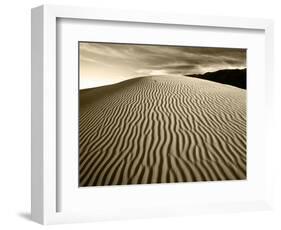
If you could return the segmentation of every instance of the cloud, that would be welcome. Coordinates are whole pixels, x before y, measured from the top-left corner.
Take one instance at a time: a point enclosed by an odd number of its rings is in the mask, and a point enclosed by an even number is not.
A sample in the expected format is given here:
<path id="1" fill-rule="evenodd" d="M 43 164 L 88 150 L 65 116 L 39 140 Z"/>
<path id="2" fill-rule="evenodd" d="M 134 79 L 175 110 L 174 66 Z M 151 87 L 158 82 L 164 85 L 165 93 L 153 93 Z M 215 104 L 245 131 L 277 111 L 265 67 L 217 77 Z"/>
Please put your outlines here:
<path id="1" fill-rule="evenodd" d="M 211 71 L 215 71 L 220 69 L 241 68 L 246 68 L 246 49 L 224 48 L 198 47 L 174 46 L 152 45 L 121 44 L 105 43 L 94 43 L 80 42 L 80 67 L 82 68 L 82 72 L 88 76 L 110 77 L 111 79 L 120 78 L 120 79 L 137 77 L 141 75 L 168 74 L 199 74 Z M 83 76 L 80 76 L 80 80 L 83 80 Z"/>

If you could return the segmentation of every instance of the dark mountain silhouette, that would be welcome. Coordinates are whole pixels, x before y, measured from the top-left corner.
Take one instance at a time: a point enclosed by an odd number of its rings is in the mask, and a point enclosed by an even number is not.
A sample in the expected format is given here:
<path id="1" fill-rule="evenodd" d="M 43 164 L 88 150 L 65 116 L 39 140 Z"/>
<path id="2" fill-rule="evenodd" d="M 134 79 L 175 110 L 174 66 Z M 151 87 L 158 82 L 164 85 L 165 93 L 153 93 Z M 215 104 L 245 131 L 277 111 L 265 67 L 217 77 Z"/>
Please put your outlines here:
<path id="1" fill-rule="evenodd" d="M 246 68 L 244 69 L 229 69 L 219 70 L 215 72 L 208 72 L 204 74 L 200 74 L 186 75 L 185 76 L 193 77 L 207 80 L 216 82 L 230 85 L 244 89 L 246 89 Z"/>

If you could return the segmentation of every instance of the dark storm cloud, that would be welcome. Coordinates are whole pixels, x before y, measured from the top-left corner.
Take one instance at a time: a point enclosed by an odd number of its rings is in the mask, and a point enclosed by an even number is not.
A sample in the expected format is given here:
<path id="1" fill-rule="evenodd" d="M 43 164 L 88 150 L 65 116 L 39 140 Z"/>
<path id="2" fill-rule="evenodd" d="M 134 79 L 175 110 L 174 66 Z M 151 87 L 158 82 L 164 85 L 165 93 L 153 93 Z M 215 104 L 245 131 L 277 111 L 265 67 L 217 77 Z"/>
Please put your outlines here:
<path id="1" fill-rule="evenodd" d="M 142 45 L 99 43 L 80 43 L 80 57 L 82 62 L 95 64 L 97 68 L 111 68 L 111 72 L 115 69 L 123 69 L 128 71 L 128 75 L 157 74 L 193 74 L 202 73 L 210 71 L 215 71 L 220 69 L 241 68 L 246 68 L 246 49 L 220 48 L 188 47 L 172 46 Z"/>

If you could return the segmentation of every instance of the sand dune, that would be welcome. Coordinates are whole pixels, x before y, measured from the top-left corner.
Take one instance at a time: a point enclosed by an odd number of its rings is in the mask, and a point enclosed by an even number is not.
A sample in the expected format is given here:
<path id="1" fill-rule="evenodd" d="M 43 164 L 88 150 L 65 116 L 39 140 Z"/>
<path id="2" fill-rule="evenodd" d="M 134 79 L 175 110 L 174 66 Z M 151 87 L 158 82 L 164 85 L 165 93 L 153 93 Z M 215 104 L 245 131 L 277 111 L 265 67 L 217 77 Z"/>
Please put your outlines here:
<path id="1" fill-rule="evenodd" d="M 80 154 L 79 158 L 80 178 L 80 186 L 90 186 L 132 184 L 140 184 L 199 181 L 233 180 L 246 178 L 246 91 L 238 88 L 195 78 L 168 76 L 148 76 L 129 80 L 113 85 L 90 89 L 80 90 Z"/>

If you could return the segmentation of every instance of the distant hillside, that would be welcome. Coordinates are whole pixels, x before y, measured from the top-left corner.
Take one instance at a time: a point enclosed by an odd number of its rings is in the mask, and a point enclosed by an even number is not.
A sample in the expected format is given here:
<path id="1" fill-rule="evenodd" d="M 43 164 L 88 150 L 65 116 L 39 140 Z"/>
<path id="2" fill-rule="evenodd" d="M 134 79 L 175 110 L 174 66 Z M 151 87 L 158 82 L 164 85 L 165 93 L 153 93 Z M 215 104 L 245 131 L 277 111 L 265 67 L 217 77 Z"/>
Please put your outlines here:
<path id="1" fill-rule="evenodd" d="M 186 75 L 186 76 L 198 78 L 216 82 L 230 85 L 244 89 L 246 89 L 246 68 L 244 69 L 229 69 L 221 70 L 214 72 L 208 72 L 204 74 L 200 74 Z"/>

